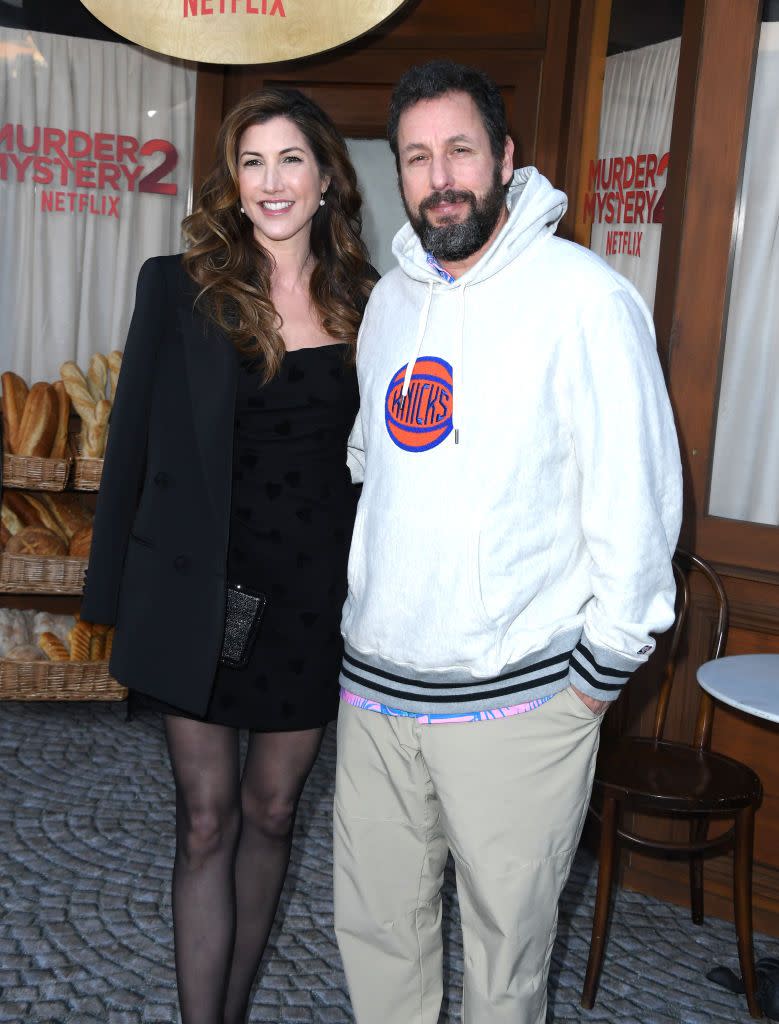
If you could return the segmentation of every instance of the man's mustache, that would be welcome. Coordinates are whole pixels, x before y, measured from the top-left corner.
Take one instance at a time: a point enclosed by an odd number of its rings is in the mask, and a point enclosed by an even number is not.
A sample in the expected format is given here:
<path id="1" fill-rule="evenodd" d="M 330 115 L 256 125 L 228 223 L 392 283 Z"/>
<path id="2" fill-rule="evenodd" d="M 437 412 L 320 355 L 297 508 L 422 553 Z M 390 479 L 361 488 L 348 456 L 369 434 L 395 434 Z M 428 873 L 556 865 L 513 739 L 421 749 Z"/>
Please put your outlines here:
<path id="1" fill-rule="evenodd" d="M 476 202 L 476 197 L 471 191 L 459 191 L 448 189 L 449 190 L 436 191 L 432 193 L 420 202 L 419 209 L 420 213 L 426 212 L 443 203 L 470 202 L 473 206 Z"/>

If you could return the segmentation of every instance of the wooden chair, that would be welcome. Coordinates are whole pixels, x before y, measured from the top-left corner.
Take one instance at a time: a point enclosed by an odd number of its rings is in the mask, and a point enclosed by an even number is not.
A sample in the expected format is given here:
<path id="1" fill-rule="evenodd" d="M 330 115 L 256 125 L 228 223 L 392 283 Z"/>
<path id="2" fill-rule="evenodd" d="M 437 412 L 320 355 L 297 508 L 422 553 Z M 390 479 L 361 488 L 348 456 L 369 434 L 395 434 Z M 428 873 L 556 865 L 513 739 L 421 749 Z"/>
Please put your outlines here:
<path id="1" fill-rule="evenodd" d="M 624 737 L 605 747 L 598 758 L 593 795 L 603 799 L 600 813 L 590 808 L 601 821 L 598 881 L 590 950 L 581 1003 L 588 1010 L 594 1004 L 604 951 L 617 843 L 645 853 L 689 858 L 692 921 L 703 924 L 703 857 L 732 848 L 734 852 L 734 906 L 739 958 L 750 1016 L 760 1019 L 752 940 L 752 866 L 755 811 L 762 798 L 762 786 L 756 773 L 742 763 L 710 751 L 714 701 L 701 688 L 693 739 L 690 745 L 662 740 L 680 643 L 688 617 L 690 598 L 688 575 L 694 568 L 709 582 L 717 607 L 717 623 L 707 660 L 722 656 L 728 631 L 728 606 L 722 583 L 712 568 L 699 557 L 678 551 L 674 558 L 674 572 L 678 583 L 677 612 L 655 714 L 652 737 Z M 622 830 L 620 816 L 627 811 L 689 820 L 690 842 L 659 841 Z M 722 835 L 707 839 L 710 821 L 733 819 L 733 826 Z"/>

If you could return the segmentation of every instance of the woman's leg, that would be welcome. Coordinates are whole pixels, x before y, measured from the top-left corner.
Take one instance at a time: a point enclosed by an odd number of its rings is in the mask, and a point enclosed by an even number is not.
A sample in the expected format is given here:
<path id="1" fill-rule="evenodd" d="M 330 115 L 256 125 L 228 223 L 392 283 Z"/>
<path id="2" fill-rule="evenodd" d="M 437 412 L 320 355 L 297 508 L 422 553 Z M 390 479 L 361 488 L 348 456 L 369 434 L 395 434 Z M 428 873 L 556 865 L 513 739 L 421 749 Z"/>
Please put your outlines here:
<path id="1" fill-rule="evenodd" d="M 225 1007 L 224 1024 L 244 1024 L 251 990 L 275 915 L 289 860 L 293 827 L 299 798 L 320 746 L 324 730 L 320 728 L 284 733 L 251 733 L 241 786 L 242 826 L 236 861 L 236 897 L 237 919 L 235 944 Z"/>
<path id="2" fill-rule="evenodd" d="M 240 782 L 238 730 L 166 714 L 165 729 L 176 788 L 176 851 L 173 875 L 173 912 L 176 968 L 182 1024 L 220 1024 L 235 935 L 235 856 L 240 827 Z"/>

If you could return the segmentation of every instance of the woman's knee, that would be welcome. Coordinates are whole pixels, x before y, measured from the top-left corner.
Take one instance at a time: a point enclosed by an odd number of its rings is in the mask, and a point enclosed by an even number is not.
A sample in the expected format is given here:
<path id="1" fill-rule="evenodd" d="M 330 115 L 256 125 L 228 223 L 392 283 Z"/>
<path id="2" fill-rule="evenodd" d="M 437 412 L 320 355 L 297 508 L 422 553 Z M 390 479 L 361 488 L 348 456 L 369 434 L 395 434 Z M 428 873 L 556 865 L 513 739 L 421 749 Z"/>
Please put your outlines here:
<path id="1" fill-rule="evenodd" d="M 188 862 L 194 865 L 225 853 L 232 853 L 237 842 L 240 829 L 240 809 L 236 806 L 223 807 L 211 805 L 197 805 L 180 808 L 177 818 L 177 830 L 178 850 Z"/>
<path id="2" fill-rule="evenodd" d="M 268 792 L 258 793 L 247 789 L 242 794 L 242 819 L 244 828 L 251 827 L 267 838 L 283 840 L 288 838 L 293 831 L 297 801 L 296 796 L 281 792 Z"/>

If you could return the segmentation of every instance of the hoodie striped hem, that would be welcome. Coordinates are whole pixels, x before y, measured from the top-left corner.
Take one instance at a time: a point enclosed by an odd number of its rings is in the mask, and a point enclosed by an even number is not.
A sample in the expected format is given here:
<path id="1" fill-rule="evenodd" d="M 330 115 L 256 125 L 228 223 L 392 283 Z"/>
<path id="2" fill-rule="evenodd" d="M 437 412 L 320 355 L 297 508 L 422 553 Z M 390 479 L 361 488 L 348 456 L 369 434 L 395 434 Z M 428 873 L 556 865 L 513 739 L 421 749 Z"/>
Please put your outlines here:
<path id="1" fill-rule="evenodd" d="M 376 656 L 357 651 L 346 644 L 339 681 L 341 687 L 358 696 L 386 704 L 403 711 L 438 714 L 489 710 L 514 703 L 526 702 L 550 696 L 572 684 L 589 696 L 608 701 L 616 698 L 637 665 L 614 652 L 600 652 L 598 658 L 583 637 L 575 647 L 557 651 L 547 649 L 506 667 L 499 675 L 478 679 L 450 670 L 435 674 L 413 675 Z"/>

